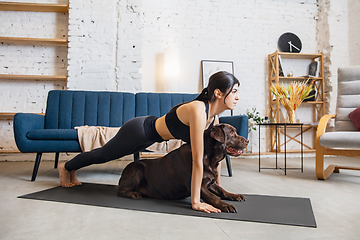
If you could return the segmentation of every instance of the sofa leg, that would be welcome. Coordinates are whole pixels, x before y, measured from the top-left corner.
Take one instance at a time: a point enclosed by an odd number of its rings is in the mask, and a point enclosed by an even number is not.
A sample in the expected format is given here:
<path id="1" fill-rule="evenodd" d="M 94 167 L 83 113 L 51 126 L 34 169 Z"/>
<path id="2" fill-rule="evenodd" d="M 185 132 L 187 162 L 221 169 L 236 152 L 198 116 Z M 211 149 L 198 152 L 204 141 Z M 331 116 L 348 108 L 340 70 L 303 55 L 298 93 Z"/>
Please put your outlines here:
<path id="1" fill-rule="evenodd" d="M 226 155 L 226 162 L 228 171 L 229 177 L 232 177 L 232 172 L 230 159 L 229 155 Z"/>
<path id="2" fill-rule="evenodd" d="M 34 167 L 32 175 L 31 181 L 35 181 L 37 174 L 41 159 L 42 155 L 42 153 L 37 153 L 36 158 L 34 165 Z"/>
<path id="3" fill-rule="evenodd" d="M 134 153 L 134 161 L 140 160 L 140 152 L 136 152 L 138 153 Z"/>
<path id="4" fill-rule="evenodd" d="M 54 168 L 57 169 L 59 158 L 59 152 L 56 152 L 55 155 L 55 159 Z"/>

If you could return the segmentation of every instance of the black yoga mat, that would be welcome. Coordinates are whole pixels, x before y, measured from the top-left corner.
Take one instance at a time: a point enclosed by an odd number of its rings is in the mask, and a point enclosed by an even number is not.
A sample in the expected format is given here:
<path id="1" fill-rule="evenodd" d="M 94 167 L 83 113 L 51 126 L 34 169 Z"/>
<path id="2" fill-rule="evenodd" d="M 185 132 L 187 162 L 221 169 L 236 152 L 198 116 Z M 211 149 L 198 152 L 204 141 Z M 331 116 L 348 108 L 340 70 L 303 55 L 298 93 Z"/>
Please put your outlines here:
<path id="1" fill-rule="evenodd" d="M 213 213 L 209 214 L 192 210 L 189 197 L 188 199 L 172 201 L 168 200 L 160 200 L 145 198 L 138 200 L 116 197 L 117 186 L 113 185 L 109 185 L 88 183 L 83 183 L 83 185 L 70 188 L 57 187 L 42 191 L 20 196 L 19 198 L 42 200 L 77 204 L 133 210 L 171 214 L 175 214 L 200 217 L 207 217 L 221 219 L 267 223 L 299 226 L 316 228 L 316 224 L 311 205 L 310 199 L 306 198 L 297 198 L 244 194 L 247 200 L 243 202 L 225 201 L 234 205 L 237 209 L 238 213 Z"/>

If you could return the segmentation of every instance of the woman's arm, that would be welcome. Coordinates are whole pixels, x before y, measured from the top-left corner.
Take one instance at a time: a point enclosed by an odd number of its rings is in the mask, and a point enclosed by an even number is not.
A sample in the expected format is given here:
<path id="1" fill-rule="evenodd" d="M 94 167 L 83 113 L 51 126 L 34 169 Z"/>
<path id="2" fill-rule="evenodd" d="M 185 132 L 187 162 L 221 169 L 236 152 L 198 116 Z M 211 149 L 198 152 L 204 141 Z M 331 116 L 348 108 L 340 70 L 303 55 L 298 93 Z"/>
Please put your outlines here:
<path id="1" fill-rule="evenodd" d="M 189 106 L 189 117 L 190 135 L 192 154 L 193 162 L 192 167 L 191 190 L 191 198 L 192 208 L 195 210 L 203 211 L 208 213 L 213 212 L 220 212 L 220 210 L 215 208 L 210 205 L 205 203 L 201 203 L 200 199 L 201 197 L 201 187 L 203 175 L 203 148 L 204 150 L 203 136 L 206 124 L 206 115 L 205 110 L 203 104 L 194 102 L 196 103 Z"/>
<path id="2" fill-rule="evenodd" d="M 216 182 L 217 180 L 217 184 L 221 186 L 221 161 L 220 161 L 218 166 L 217 169 L 218 174 L 217 178 Z M 216 114 L 214 124 L 219 124 L 219 116 L 217 115 Z"/>

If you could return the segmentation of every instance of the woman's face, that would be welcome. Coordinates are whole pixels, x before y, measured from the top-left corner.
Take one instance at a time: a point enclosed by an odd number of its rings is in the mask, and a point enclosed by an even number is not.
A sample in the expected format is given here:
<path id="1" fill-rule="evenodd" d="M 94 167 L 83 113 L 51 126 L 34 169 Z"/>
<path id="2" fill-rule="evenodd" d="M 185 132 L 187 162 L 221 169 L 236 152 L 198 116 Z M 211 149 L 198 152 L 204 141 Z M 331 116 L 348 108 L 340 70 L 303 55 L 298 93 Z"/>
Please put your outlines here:
<path id="1" fill-rule="evenodd" d="M 230 110 L 234 110 L 236 106 L 238 99 L 239 101 L 238 91 L 239 85 L 237 84 L 235 84 L 231 90 L 230 91 L 230 92 L 225 99 L 225 103 L 226 107 Z"/>

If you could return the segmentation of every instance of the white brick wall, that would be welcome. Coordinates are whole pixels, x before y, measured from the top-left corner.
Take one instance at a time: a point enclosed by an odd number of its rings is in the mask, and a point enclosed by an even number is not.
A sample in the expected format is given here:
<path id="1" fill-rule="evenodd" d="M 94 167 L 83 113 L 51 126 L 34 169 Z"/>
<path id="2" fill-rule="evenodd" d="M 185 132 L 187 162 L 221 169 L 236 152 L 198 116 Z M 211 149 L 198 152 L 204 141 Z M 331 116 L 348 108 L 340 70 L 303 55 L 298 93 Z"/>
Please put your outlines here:
<path id="1" fill-rule="evenodd" d="M 82 1 L 75 1 L 69 1 L 69 44 L 68 59 L 69 63 L 68 72 L 68 89 L 75 89 L 102 90 L 114 90 L 116 87 L 114 79 L 114 70 L 116 42 L 116 5 L 115 1 L 108 0 Z"/>
<path id="2" fill-rule="evenodd" d="M 141 54 L 142 50 L 143 40 L 142 1 L 135 0 L 125 0 L 123 1 L 119 1 L 117 7 L 117 37 L 116 60 L 116 74 L 117 90 L 122 91 L 139 92 L 142 88 L 142 76 L 139 70 L 142 64 L 142 58 Z"/>
<path id="3" fill-rule="evenodd" d="M 56 75 L 67 76 L 67 50 L 66 46 L 53 46 L 23 45 L 1 44 L 0 63 L 1 74 L 9 74 L 32 75 Z M 6 34 L 1 34 L 2 37 Z"/>
<path id="4" fill-rule="evenodd" d="M 241 101 L 234 114 L 241 114 L 255 106 L 263 116 L 268 114 L 268 54 L 276 51 L 278 37 L 283 33 L 289 31 L 296 33 L 301 39 L 303 44 L 303 53 L 313 53 L 319 51 L 327 51 L 327 55 L 329 83 L 333 84 L 336 80 L 336 70 L 338 66 L 349 64 L 347 19 L 347 1 L 337 0 L 227 0 L 198 0 L 123 0 L 119 1 L 109 0 L 44 0 L 39 2 L 70 3 L 70 14 L 4 12 L 0 12 L 0 35 L 11 36 L 69 38 L 69 50 L 65 47 L 0 45 L 0 73 L 35 74 L 39 71 L 44 74 L 69 75 L 67 88 L 75 89 L 126 91 L 134 92 L 143 91 L 152 91 L 197 92 L 201 89 L 200 61 L 205 59 L 234 61 L 236 75 L 242 83 L 240 90 Z M 0 111 L 27 111 L 40 112 L 44 110 L 46 95 L 50 89 L 60 89 L 66 87 L 60 82 L 15 82 L 6 80 L 0 81 L 1 97 L 8 100 L 0 104 Z M 164 81 L 164 54 L 167 49 L 178 49 L 180 74 L 175 85 L 167 85 Z M 4 140 L 0 142 L 0 147 L 7 149 L 15 147 L 12 138 L 11 121 L 0 121 L 0 135 Z M 353 24 L 359 22 L 354 11 L 349 12 L 349 21 Z M 351 38 L 349 44 L 356 45 L 356 36 Z M 350 7 L 356 5 L 355 0 L 348 0 Z M 257 149 L 257 139 L 253 139 L 253 149 Z M 262 152 L 269 146 L 262 144 Z M 324 11 L 318 13 L 318 5 Z M 267 136 L 263 134 L 262 139 L 264 143 Z M 46 15 L 46 22 L 41 18 Z"/>
<path id="5" fill-rule="evenodd" d="M 76 89 L 124 91 L 128 91 L 135 92 L 141 90 L 141 74 L 139 74 L 139 69 L 141 65 L 142 25 L 140 14 L 141 6 L 136 4 L 143 1 L 120 1 L 106 0 L 84 1 L 70 0 L 69 35 L 69 65 L 68 69 L 69 75 L 68 85 L 69 89 Z"/>
<path id="6" fill-rule="evenodd" d="M 67 75 L 67 47 L 61 46 L 51 46 L 0 44 L 0 74 L 39 75 Z M 0 36 L 13 37 L 46 38 L 61 38 L 66 39 L 68 32 L 68 13 L 62 13 L 22 12 L 0 11 Z M 0 112 L 44 112 L 46 97 L 49 90 L 66 88 L 66 83 L 63 81 L 37 81 L 15 80 L 0 80 Z M 0 149 L 11 150 L 17 150 L 13 137 L 12 120 L 0 120 Z M 32 1 L 42 3 L 52 3 L 67 4 L 67 1 L 48 1 Z M 16 1 L 19 2 L 30 2 L 28 1 Z"/>
<path id="7" fill-rule="evenodd" d="M 263 116 L 268 113 L 268 54 L 273 53 L 277 48 L 277 40 L 282 33 L 289 31 L 296 33 L 302 40 L 304 53 L 316 53 L 316 24 L 317 8 L 316 1 L 247 1 L 243 0 L 231 1 L 196 1 L 159 0 L 155 1 L 144 1 L 143 9 L 144 26 L 142 59 L 143 91 L 164 91 L 164 76 L 162 72 L 164 63 L 164 53 L 167 48 L 179 48 L 180 73 L 178 77 L 180 81 L 178 89 L 171 89 L 172 91 L 196 93 L 200 91 L 200 61 L 208 59 L 215 60 L 229 60 L 234 62 L 235 74 L 241 82 L 240 93 L 241 101 L 235 110 L 235 114 L 244 114 L 248 108 L 256 107 Z M 253 148 L 257 149 L 257 141 L 253 141 Z M 267 145 L 262 144 L 264 151 Z"/>

